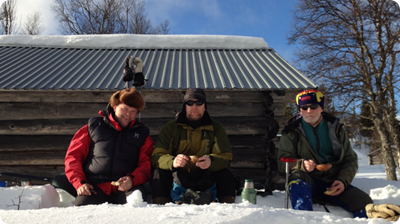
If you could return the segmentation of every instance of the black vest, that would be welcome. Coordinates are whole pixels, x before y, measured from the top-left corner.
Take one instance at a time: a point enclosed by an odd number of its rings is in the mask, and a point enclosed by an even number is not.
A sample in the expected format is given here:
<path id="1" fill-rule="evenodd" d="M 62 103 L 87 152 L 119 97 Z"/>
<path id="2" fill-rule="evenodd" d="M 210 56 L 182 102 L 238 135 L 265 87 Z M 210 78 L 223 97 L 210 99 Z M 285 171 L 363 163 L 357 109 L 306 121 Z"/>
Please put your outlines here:
<path id="1" fill-rule="evenodd" d="M 136 169 L 139 158 L 140 150 L 149 134 L 149 129 L 137 120 L 132 128 L 125 128 L 121 131 L 119 131 L 111 124 L 107 118 L 97 117 L 92 117 L 88 123 L 88 130 L 91 141 L 88 155 L 83 165 L 84 172 L 89 182 L 95 184 L 113 181 L 115 181 L 124 176 L 128 175 Z"/>

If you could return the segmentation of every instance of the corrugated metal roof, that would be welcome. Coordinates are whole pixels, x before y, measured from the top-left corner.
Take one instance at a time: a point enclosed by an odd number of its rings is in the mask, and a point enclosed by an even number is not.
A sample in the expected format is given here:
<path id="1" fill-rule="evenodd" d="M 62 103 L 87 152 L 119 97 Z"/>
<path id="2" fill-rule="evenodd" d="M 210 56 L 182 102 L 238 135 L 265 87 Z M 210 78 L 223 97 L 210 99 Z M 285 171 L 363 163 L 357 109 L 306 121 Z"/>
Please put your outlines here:
<path id="1" fill-rule="evenodd" d="M 147 80 L 144 89 L 184 89 L 195 87 L 206 89 L 269 90 L 278 90 L 316 88 L 315 84 L 288 63 L 271 48 L 267 49 L 242 50 L 228 49 L 95 49 L 73 48 L 22 47 L 0 46 L 0 90 L 17 90 L 21 89 L 30 90 L 110 90 L 123 89 L 125 84 L 122 80 L 123 65 L 125 58 L 132 55 L 141 58 L 144 63 L 144 73 Z"/>

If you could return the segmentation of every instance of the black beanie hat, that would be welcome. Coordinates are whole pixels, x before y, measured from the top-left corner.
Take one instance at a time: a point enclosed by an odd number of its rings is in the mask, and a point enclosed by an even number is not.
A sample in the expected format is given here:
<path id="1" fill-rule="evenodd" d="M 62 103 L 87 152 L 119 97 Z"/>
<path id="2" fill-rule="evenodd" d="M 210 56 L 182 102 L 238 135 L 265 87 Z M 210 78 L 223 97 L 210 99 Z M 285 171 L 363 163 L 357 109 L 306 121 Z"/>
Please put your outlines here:
<path id="1" fill-rule="evenodd" d="M 196 99 L 199 101 L 206 103 L 206 96 L 203 90 L 204 89 L 196 88 L 189 88 L 186 92 L 184 96 L 184 101 L 185 103 L 189 101 L 189 100 Z"/>
<path id="2" fill-rule="evenodd" d="M 205 108 L 207 111 L 207 105 L 205 91 L 204 93 L 203 89 L 197 88 L 189 88 L 186 92 L 184 96 L 184 101 L 182 109 L 182 111 L 186 111 L 186 107 L 185 106 L 186 102 L 187 102 L 193 99 L 197 99 L 197 100 L 205 103 Z"/>

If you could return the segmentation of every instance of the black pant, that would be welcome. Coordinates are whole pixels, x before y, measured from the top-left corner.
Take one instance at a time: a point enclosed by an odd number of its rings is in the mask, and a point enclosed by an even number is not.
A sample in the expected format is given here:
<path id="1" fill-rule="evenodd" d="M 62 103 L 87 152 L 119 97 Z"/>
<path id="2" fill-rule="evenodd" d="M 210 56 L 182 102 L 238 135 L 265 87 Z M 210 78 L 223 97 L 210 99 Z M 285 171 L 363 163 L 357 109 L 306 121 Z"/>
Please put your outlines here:
<path id="1" fill-rule="evenodd" d="M 93 185 L 94 189 L 94 190 L 97 194 L 92 193 L 90 196 L 84 196 L 86 195 L 81 196 L 77 196 L 74 203 L 76 205 L 74 206 L 91 205 L 95 205 L 102 204 L 106 202 L 110 203 L 111 204 L 125 204 L 127 203 L 126 196 L 125 192 L 119 191 L 115 193 L 111 191 L 110 195 L 105 194 L 97 185 Z"/>
<path id="2" fill-rule="evenodd" d="M 172 189 L 173 183 L 173 178 L 172 171 L 168 170 L 158 169 L 154 169 L 152 175 L 150 182 L 152 189 L 152 197 L 155 198 L 160 197 L 164 197 L 168 198 L 172 201 L 170 194 Z M 228 196 L 235 197 L 235 180 L 233 175 L 229 169 L 225 169 L 218 171 L 210 173 L 210 179 L 216 183 L 217 191 L 217 198 L 221 199 Z"/>
<path id="3" fill-rule="evenodd" d="M 321 200 L 341 207 L 350 212 L 355 212 L 365 210 L 365 206 L 368 204 L 373 203 L 373 201 L 369 195 L 363 191 L 358 188 L 351 185 L 347 186 L 347 187 L 340 195 L 334 196 L 328 196 L 322 193 L 326 191 L 326 188 L 331 186 L 333 182 L 331 183 L 326 183 L 320 180 L 312 178 L 309 174 L 301 171 L 294 171 L 290 176 L 290 180 L 300 179 L 306 182 L 310 185 L 313 199 Z"/>
<path id="4" fill-rule="evenodd" d="M 76 198 L 75 202 L 75 206 L 76 205 L 78 198 L 83 196 L 77 196 L 77 192 L 73 185 L 71 184 L 65 174 L 65 173 L 62 174 L 56 175 L 53 179 L 52 185 L 56 188 L 59 188 L 64 190 Z M 142 194 L 143 201 L 147 201 L 147 193 L 145 187 L 142 185 L 137 185 L 139 186 L 132 187 L 129 191 L 125 192 L 120 192 L 124 194 L 125 202 L 122 204 L 126 203 L 126 196 L 131 194 L 132 192 L 136 190 L 140 190 Z M 117 203 L 110 202 L 114 200 L 115 199 L 107 199 L 107 197 L 105 197 L 109 203 L 117 204 L 121 204 L 122 203 L 118 203 L 120 199 L 117 199 L 121 196 L 117 195 L 116 195 L 111 196 L 116 198 Z M 101 189 L 97 189 L 96 191 L 99 195 L 97 196 L 99 196 L 103 195 L 98 193 L 100 192 L 108 196 Z M 78 200 L 83 201 L 87 200 L 91 201 L 96 202 L 96 200 L 101 200 L 99 199 L 82 199 L 84 198 Z M 94 203 L 95 204 L 101 204 L 107 201 L 104 201 L 100 203 Z M 91 185 L 95 188 L 97 187 L 95 184 Z M 112 193 L 111 192 L 110 197 Z M 118 193 L 113 193 L 116 194 Z M 98 197 L 93 197 L 96 198 Z"/>
<path id="5" fill-rule="evenodd" d="M 61 173 L 63 174 L 56 175 L 53 179 L 52 184 L 55 188 L 59 188 L 64 190 L 70 194 L 74 197 L 77 197 L 77 192 L 73 185 L 71 184 L 65 174 L 66 173 Z"/>
<path id="6" fill-rule="evenodd" d="M 204 170 L 198 169 L 189 173 L 180 169 L 178 170 L 173 172 L 172 174 L 173 178 L 173 182 L 186 189 L 190 188 L 191 189 L 195 191 L 204 191 L 214 186 L 215 182 L 213 179 L 209 170 Z"/>

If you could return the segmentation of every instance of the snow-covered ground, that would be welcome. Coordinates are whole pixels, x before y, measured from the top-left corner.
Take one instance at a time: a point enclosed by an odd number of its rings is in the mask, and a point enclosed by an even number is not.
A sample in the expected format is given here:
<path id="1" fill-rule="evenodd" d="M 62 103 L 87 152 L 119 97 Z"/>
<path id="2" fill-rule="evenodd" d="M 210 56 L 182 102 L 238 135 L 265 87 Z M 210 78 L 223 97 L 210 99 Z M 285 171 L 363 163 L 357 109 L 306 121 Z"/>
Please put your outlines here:
<path id="1" fill-rule="evenodd" d="M 274 191 L 272 196 L 262 197 L 257 195 L 257 204 L 255 205 L 246 202 L 242 203 L 239 195 L 236 199 L 236 204 L 214 204 L 198 206 L 192 205 L 176 205 L 171 203 L 164 206 L 149 204 L 141 201 L 141 196 L 139 192 L 134 192 L 128 199 L 128 204 L 122 205 L 105 204 L 94 206 L 75 207 L 71 205 L 73 198 L 66 193 L 59 191 L 58 195 L 52 186 L 15 187 L 0 188 L 0 224 L 5 223 L 9 224 L 36 223 L 77 223 L 82 224 L 105 223 L 161 223 L 165 224 L 188 223 L 275 223 L 286 224 L 339 223 L 352 224 L 358 223 L 379 224 L 392 223 L 382 219 L 353 219 L 351 214 L 338 207 L 328 205 L 329 213 L 320 205 L 314 205 L 314 212 L 289 210 L 284 209 L 284 191 Z M 400 204 L 400 181 L 387 181 L 383 165 L 369 166 L 364 152 L 361 148 L 358 152 L 360 168 L 353 184 L 370 194 L 375 203 L 385 203 Z M 17 210 L 17 205 L 20 205 L 21 210 Z M 400 224 L 400 221 L 394 223 Z"/>

